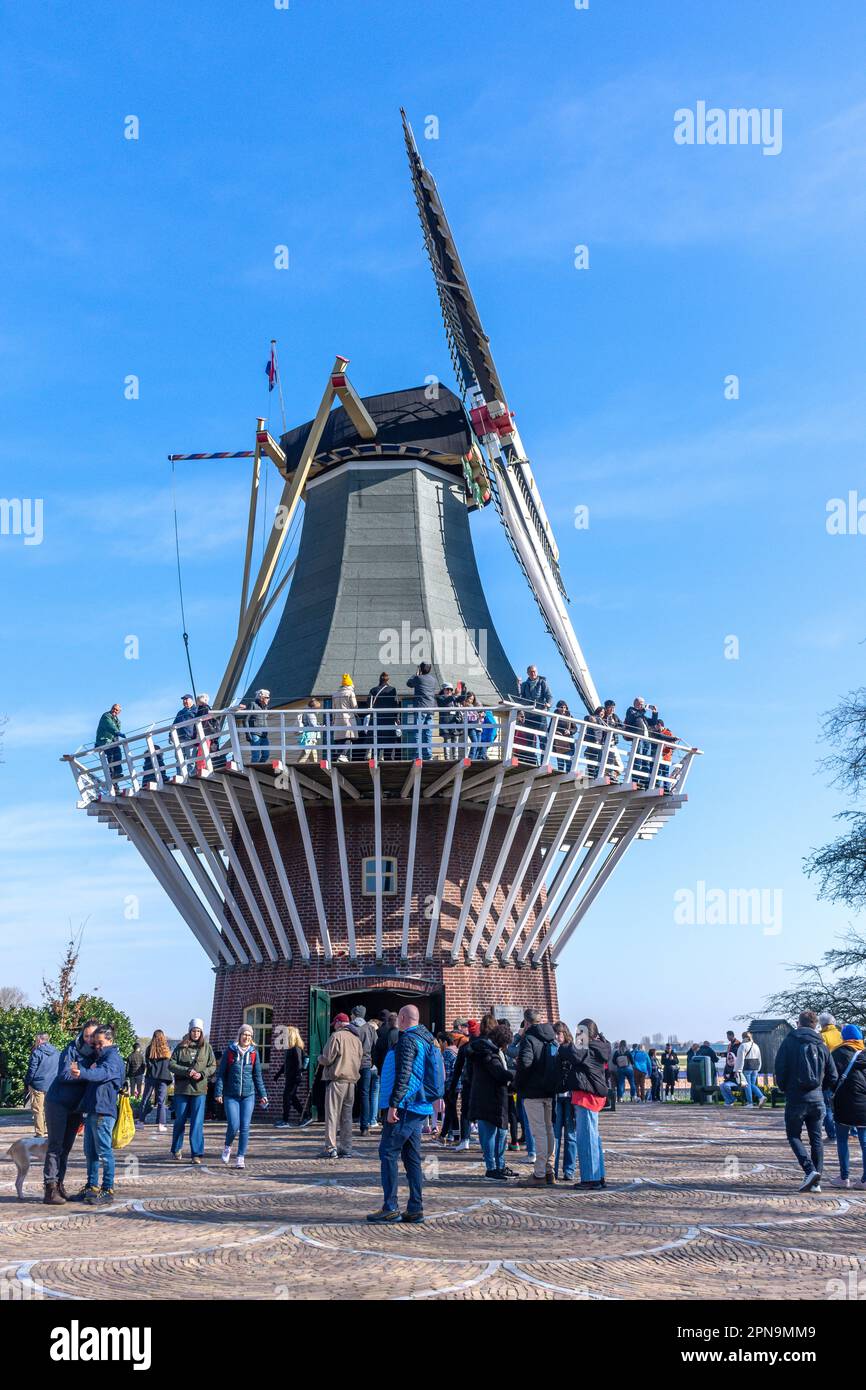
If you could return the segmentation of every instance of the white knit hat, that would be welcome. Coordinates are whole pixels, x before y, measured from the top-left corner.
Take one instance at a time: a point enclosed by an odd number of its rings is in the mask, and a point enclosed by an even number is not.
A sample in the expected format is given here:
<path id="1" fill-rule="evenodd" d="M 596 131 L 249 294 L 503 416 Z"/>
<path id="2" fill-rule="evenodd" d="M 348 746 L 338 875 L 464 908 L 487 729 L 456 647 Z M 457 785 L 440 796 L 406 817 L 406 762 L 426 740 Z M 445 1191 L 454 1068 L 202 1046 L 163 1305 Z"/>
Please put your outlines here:
<path id="1" fill-rule="evenodd" d="M 194 1018 L 190 1020 L 188 1027 L 188 1032 L 197 1029 L 204 1032 L 204 1021 L 200 1018 Z"/>

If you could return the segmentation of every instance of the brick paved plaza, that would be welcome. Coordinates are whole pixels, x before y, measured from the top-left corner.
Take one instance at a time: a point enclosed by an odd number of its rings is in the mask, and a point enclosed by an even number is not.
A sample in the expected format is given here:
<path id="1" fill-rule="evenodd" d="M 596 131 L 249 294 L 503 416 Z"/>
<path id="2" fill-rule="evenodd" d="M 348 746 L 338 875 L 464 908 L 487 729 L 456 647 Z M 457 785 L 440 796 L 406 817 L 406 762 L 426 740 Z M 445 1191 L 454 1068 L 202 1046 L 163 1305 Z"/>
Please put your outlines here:
<path id="1" fill-rule="evenodd" d="M 541 1192 L 482 1183 L 478 1148 L 460 1154 L 427 1145 L 427 1162 L 435 1175 L 425 1193 L 425 1226 L 369 1226 L 362 1218 L 380 1204 L 375 1139 L 357 1141 L 355 1158 L 330 1162 L 313 1158 L 321 1146 L 321 1126 L 290 1132 L 255 1126 L 246 1172 L 224 1168 L 219 1159 L 222 1128 L 208 1125 L 205 1167 L 170 1162 L 167 1136 L 146 1127 L 119 1157 L 117 1203 L 110 1210 L 42 1207 L 40 1171 L 31 1170 L 24 1203 L 15 1200 L 12 1165 L 0 1166 L 0 1262 L 2 1278 L 54 1298 L 187 1299 L 215 1298 L 602 1299 L 660 1298 L 825 1299 L 866 1265 L 866 1188 L 826 1189 L 812 1198 L 797 1193 L 798 1172 L 784 1139 L 781 1111 L 626 1105 L 602 1118 L 610 1187 L 605 1193 L 582 1193 L 565 1184 Z M 67 1186 L 78 1188 L 83 1177 L 79 1139 Z M 4 1124 L 0 1151 L 28 1130 Z"/>

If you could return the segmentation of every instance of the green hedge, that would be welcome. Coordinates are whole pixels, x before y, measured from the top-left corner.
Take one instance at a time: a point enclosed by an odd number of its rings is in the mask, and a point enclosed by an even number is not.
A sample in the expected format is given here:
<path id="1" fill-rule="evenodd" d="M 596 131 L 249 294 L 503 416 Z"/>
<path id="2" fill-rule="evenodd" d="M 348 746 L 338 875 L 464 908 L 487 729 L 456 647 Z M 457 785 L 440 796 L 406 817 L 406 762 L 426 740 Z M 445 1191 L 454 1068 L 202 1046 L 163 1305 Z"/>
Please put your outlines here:
<path id="1" fill-rule="evenodd" d="M 75 1032 L 63 1029 L 52 1011 L 46 1007 L 38 1008 L 25 1006 L 7 1010 L 0 1010 L 0 1047 L 6 1055 L 8 1071 L 8 1081 L 4 1100 L 7 1105 L 21 1104 L 24 1093 L 23 1081 L 27 1068 L 34 1038 L 39 1032 L 47 1033 L 51 1042 L 60 1050 L 75 1036 Z M 109 1002 L 98 997 L 81 996 L 72 1006 L 79 1018 L 96 1017 L 115 1028 L 117 1045 L 125 1058 L 133 1049 L 137 1039 L 130 1018 Z"/>

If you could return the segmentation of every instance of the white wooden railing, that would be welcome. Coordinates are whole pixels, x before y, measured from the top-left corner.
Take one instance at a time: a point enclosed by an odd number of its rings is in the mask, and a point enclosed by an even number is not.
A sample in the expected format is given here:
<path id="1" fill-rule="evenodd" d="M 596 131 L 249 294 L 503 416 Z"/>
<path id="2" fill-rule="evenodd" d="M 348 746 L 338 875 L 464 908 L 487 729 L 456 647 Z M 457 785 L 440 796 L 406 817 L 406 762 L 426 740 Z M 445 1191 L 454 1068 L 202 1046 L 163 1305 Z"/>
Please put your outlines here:
<path id="1" fill-rule="evenodd" d="M 680 793 L 698 750 L 672 738 L 650 736 L 508 703 L 490 707 L 426 709 L 406 705 L 387 711 L 316 709 L 211 711 L 205 718 L 153 726 L 102 745 L 66 754 L 84 802 L 173 780 L 186 781 L 227 769 L 261 765 L 272 768 L 306 762 L 329 766 L 343 762 L 411 762 L 417 759 L 488 761 L 507 760 L 606 781 Z"/>

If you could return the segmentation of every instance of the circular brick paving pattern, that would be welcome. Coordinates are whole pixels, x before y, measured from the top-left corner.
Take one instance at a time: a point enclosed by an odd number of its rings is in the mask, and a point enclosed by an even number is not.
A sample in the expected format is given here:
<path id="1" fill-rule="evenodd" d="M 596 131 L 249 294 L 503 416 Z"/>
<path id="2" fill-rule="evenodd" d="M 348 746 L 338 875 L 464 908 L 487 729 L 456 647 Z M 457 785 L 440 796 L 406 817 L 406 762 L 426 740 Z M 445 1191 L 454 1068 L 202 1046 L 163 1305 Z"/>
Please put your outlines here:
<path id="1" fill-rule="evenodd" d="M 246 1171 L 225 1168 L 219 1160 L 222 1128 L 207 1126 L 207 1160 L 200 1169 L 168 1159 L 168 1137 L 145 1127 L 118 1157 L 117 1201 L 110 1209 L 41 1206 L 41 1173 L 32 1169 L 22 1203 L 16 1199 L 9 1165 L 0 1169 L 0 1277 L 49 1298 L 193 1298 L 316 1299 L 340 1298 L 448 1299 L 823 1298 L 846 1271 L 866 1269 L 866 1188 L 826 1189 L 816 1197 L 798 1193 L 799 1174 L 784 1138 L 781 1113 L 634 1105 L 602 1117 L 610 1186 L 604 1192 L 582 1193 L 565 1184 L 543 1190 L 485 1184 L 478 1149 L 458 1153 L 425 1143 L 425 1225 L 375 1227 L 363 1218 L 381 1204 L 375 1137 L 358 1140 L 352 1159 L 320 1160 L 322 1128 L 281 1131 L 255 1126 Z M 83 1180 L 79 1142 L 70 1169 L 70 1190 Z M 4 1125 L 0 1151 L 26 1130 Z M 515 1154 L 508 1161 L 524 1175 L 529 1167 Z M 836 1171 L 835 1152 L 828 1152 L 828 1176 Z"/>

